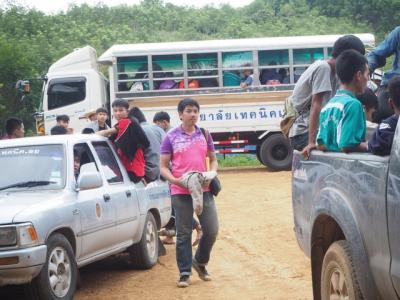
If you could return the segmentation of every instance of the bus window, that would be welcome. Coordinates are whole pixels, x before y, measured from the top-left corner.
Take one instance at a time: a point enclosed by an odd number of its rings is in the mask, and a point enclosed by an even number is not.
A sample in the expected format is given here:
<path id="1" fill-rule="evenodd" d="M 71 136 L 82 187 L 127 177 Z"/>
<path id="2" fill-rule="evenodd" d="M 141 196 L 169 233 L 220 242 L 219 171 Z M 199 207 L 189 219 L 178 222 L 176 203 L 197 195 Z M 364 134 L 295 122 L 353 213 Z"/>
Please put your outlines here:
<path id="1" fill-rule="evenodd" d="M 323 49 L 321 48 L 314 48 L 310 49 L 294 49 L 293 51 L 294 61 L 294 65 L 309 65 L 313 63 L 313 62 L 317 60 L 324 59 Z"/>
<path id="2" fill-rule="evenodd" d="M 250 70 L 254 75 L 253 64 L 253 57 L 251 51 L 243 51 L 241 52 L 226 52 L 222 54 L 223 79 L 223 86 L 240 86 L 241 81 L 244 80 L 244 76 L 243 71 Z"/>
<path id="3" fill-rule="evenodd" d="M 133 88 L 136 83 L 141 84 L 142 90 L 148 88 L 148 80 L 145 79 L 148 77 L 148 65 L 147 56 L 139 56 L 137 57 L 124 57 L 118 58 L 117 64 L 118 78 L 118 91 L 127 91 Z"/>
<path id="4" fill-rule="evenodd" d="M 152 57 L 153 77 L 154 89 L 160 89 L 160 90 L 177 88 L 178 82 L 182 80 L 184 75 L 183 66 L 183 60 L 182 55 L 156 55 Z"/>
<path id="5" fill-rule="evenodd" d="M 188 66 L 188 74 L 189 84 L 193 80 L 197 80 L 200 88 L 207 87 L 219 87 L 218 80 L 218 62 L 217 53 L 202 53 L 200 54 L 187 54 Z"/>
<path id="6" fill-rule="evenodd" d="M 289 52 L 286 48 L 285 50 L 269 50 L 259 51 L 258 53 L 260 80 L 261 84 L 273 85 L 285 83 L 289 83 Z"/>
<path id="7" fill-rule="evenodd" d="M 332 58 L 332 54 L 333 48 L 332 47 L 328 47 L 328 58 Z"/>
<path id="8" fill-rule="evenodd" d="M 49 82 L 48 89 L 48 108 L 49 110 L 58 108 L 79 102 L 86 98 L 86 77 L 73 77 L 71 78 L 54 79 Z"/>
<path id="9" fill-rule="evenodd" d="M 323 48 L 312 48 L 308 49 L 295 49 L 293 50 L 294 72 L 294 82 L 296 83 L 301 75 L 307 68 L 310 65 L 317 60 L 321 60 L 324 59 L 324 53 Z"/>

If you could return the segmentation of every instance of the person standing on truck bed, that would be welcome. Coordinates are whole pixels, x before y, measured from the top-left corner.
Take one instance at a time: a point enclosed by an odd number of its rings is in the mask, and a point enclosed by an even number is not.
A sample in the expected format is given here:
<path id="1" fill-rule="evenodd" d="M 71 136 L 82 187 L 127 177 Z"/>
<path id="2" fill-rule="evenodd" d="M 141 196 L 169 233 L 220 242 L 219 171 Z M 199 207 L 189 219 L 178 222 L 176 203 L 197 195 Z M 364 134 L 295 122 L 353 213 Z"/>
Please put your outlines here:
<path id="1" fill-rule="evenodd" d="M 293 106 L 299 115 L 290 130 L 289 136 L 292 147 L 298 151 L 302 151 L 304 155 L 307 159 L 311 151 L 316 148 L 316 139 L 319 122 L 319 115 L 322 108 L 330 98 L 334 96 L 338 87 L 338 80 L 336 74 L 336 58 L 344 51 L 350 49 L 356 50 L 363 55 L 365 54 L 365 48 L 361 40 L 357 37 L 353 35 L 346 35 L 341 37 L 334 43 L 332 51 L 332 57 L 326 61 L 322 60 L 318 60 L 308 67 L 306 71 L 302 74 L 297 82 L 293 91 L 292 100 Z"/>
<path id="2" fill-rule="evenodd" d="M 129 106 L 128 102 L 123 99 L 116 99 L 112 104 L 113 114 L 118 123 L 113 127 L 109 129 L 97 132 L 97 134 L 108 137 L 114 142 L 117 148 L 117 153 L 120 159 L 128 173 L 130 180 L 137 183 L 143 180 L 145 175 L 145 167 L 144 152 L 147 147 L 149 147 L 149 142 L 140 124 L 132 119 L 128 118 Z"/>
<path id="3" fill-rule="evenodd" d="M 134 107 L 129 110 L 128 118 L 134 118 L 138 121 L 144 132 L 149 142 L 149 146 L 144 150 L 145 168 L 145 178 L 146 184 L 159 179 L 160 173 L 160 153 L 161 141 L 159 141 L 155 132 L 159 130 L 164 133 L 162 129 L 158 127 L 156 128 L 147 123 L 146 119 L 142 111 L 138 107 Z"/>
<path id="4" fill-rule="evenodd" d="M 88 128 L 92 129 L 95 133 L 96 132 L 103 130 L 109 129 L 109 127 L 106 122 L 108 118 L 108 111 L 106 108 L 100 107 L 95 112 L 96 119 L 92 121 L 84 127 L 86 128 L 84 129 Z"/>
<path id="5" fill-rule="evenodd" d="M 382 155 L 380 156 L 390 155 L 391 150 L 393 142 L 394 136 L 400 113 L 400 76 L 396 76 L 391 78 L 388 85 L 389 99 L 389 106 L 394 110 L 394 114 L 388 118 L 382 121 L 376 129 L 372 137 L 368 143 L 368 151 L 369 151 L 376 155 Z"/>
<path id="6" fill-rule="evenodd" d="M 398 26 L 374 49 L 368 54 L 368 60 L 369 68 L 372 75 L 376 69 L 385 66 L 386 62 L 386 58 L 394 54 L 394 57 L 391 70 L 384 73 L 380 86 L 377 92 L 379 105 L 377 113 L 375 115 L 374 122 L 379 123 L 384 119 L 388 117 L 393 114 L 393 110 L 388 103 L 388 89 L 387 89 L 389 81 L 392 77 L 400 75 L 400 26 Z"/>
<path id="7" fill-rule="evenodd" d="M 211 171 L 216 171 L 218 166 L 213 143 L 211 135 L 208 133 L 207 141 L 201 130 L 196 124 L 198 120 L 200 108 L 198 102 L 192 99 L 184 99 L 179 102 L 178 107 L 179 116 L 182 122 L 181 125 L 169 131 L 161 146 L 161 157 L 160 161 L 161 171 L 161 175 L 171 183 L 172 204 L 175 212 L 177 233 L 176 248 L 176 258 L 180 274 L 180 278 L 177 282 L 177 287 L 185 287 L 189 286 L 191 272 L 192 266 L 203 281 L 210 281 L 211 277 L 205 268 L 209 261 L 212 248 L 216 240 L 218 229 L 218 219 L 216 207 L 213 196 L 207 187 L 203 189 L 203 213 L 198 217 L 203 231 L 203 235 L 200 240 L 196 253 L 193 259 L 191 240 L 192 235 L 193 215 L 194 211 L 192 198 L 188 189 L 182 186 L 180 179 L 185 173 L 193 171 L 198 172 L 202 172 L 206 171 L 206 157 L 210 157 L 210 167 Z M 170 169 L 170 162 L 172 166 L 172 172 Z"/>
<path id="8" fill-rule="evenodd" d="M 369 71 L 367 59 L 357 51 L 353 50 L 346 50 L 337 58 L 336 67 L 337 74 L 340 80 L 341 84 L 335 95 L 321 111 L 319 119 L 319 130 L 317 138 L 318 149 L 323 150 L 349 153 L 350 152 L 363 152 L 367 151 L 367 143 L 365 143 L 366 127 L 366 122 L 365 113 L 361 103 L 355 96 L 364 93 L 369 79 Z"/>
<path id="9" fill-rule="evenodd" d="M 57 122 L 56 126 L 62 126 L 66 129 L 68 134 L 73 134 L 73 128 L 70 128 L 69 125 L 70 119 L 68 115 L 62 114 L 64 115 L 58 115 L 56 118 L 56 122 Z"/>

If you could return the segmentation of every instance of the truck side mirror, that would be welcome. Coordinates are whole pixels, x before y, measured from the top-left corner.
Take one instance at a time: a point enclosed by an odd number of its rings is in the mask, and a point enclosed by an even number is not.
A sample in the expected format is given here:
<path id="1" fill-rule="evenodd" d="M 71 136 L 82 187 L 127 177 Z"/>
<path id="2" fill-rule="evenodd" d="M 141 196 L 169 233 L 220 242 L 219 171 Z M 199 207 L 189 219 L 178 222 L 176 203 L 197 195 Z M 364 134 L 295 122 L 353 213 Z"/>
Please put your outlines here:
<path id="1" fill-rule="evenodd" d="M 25 80 L 18 80 L 16 84 L 16 87 L 17 91 L 25 95 L 26 93 L 27 95 L 30 91 L 30 85 L 29 81 Z"/>
<path id="2" fill-rule="evenodd" d="M 77 184 L 76 189 L 77 191 L 81 190 L 85 190 L 97 188 L 102 186 L 103 185 L 103 181 L 99 171 L 98 171 L 94 162 L 90 162 L 92 163 L 83 164 L 80 169 L 80 173 L 77 180 Z"/>

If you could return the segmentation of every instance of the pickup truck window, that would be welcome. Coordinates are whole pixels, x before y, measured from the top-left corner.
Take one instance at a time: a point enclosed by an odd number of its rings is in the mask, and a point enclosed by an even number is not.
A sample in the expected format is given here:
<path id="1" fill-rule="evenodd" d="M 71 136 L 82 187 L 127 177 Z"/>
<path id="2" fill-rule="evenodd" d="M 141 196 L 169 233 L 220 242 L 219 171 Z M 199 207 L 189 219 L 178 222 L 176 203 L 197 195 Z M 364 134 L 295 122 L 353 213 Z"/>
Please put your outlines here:
<path id="1" fill-rule="evenodd" d="M 98 168 L 92 155 L 91 151 L 86 143 L 81 143 L 74 145 L 74 174 L 76 179 L 78 177 L 81 166 L 88 163 L 95 163 L 97 170 Z"/>
<path id="2" fill-rule="evenodd" d="M 65 185 L 65 159 L 64 150 L 62 145 L 39 145 L 35 146 L 30 146 L 3 148 L 0 149 L 0 165 L 3 170 L 7 170 L 7 176 L 0 176 L 0 190 L 21 189 L 62 189 Z"/>
<path id="3" fill-rule="evenodd" d="M 122 174 L 114 155 L 109 145 L 105 142 L 97 142 L 92 144 L 93 145 L 98 156 L 101 162 L 101 167 L 107 179 L 108 183 L 116 183 L 123 182 Z"/>

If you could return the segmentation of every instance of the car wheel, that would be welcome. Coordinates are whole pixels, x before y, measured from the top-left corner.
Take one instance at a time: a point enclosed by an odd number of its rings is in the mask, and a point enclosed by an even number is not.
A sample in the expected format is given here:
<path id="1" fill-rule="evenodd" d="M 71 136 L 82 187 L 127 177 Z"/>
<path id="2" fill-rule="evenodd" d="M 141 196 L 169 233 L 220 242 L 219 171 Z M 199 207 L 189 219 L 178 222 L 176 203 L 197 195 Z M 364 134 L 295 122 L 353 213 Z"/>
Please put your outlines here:
<path id="1" fill-rule="evenodd" d="M 146 219 L 142 234 L 141 240 L 137 244 L 133 245 L 129 248 L 129 252 L 131 261 L 135 268 L 142 269 L 149 269 L 157 263 L 158 255 L 159 240 L 157 226 L 155 219 L 152 213 L 148 213 Z"/>
<path id="2" fill-rule="evenodd" d="M 292 161 L 292 149 L 288 139 L 281 134 L 273 134 L 266 138 L 261 144 L 259 154 L 261 162 L 270 169 L 278 171 L 283 170 L 287 170 L 291 169 Z"/>
<path id="3" fill-rule="evenodd" d="M 78 271 L 73 250 L 68 240 L 61 234 L 56 233 L 50 236 L 47 242 L 47 251 L 46 262 L 38 276 L 34 279 L 28 287 L 28 294 L 31 299 L 42 299 L 63 300 L 72 299 L 76 289 L 78 275 Z"/>
<path id="4" fill-rule="evenodd" d="M 323 300 L 343 299 L 354 300 L 359 300 L 363 299 L 357 280 L 349 245 L 347 241 L 343 240 L 334 243 L 330 246 L 324 257 L 322 268 L 321 283 L 321 296 Z"/>

